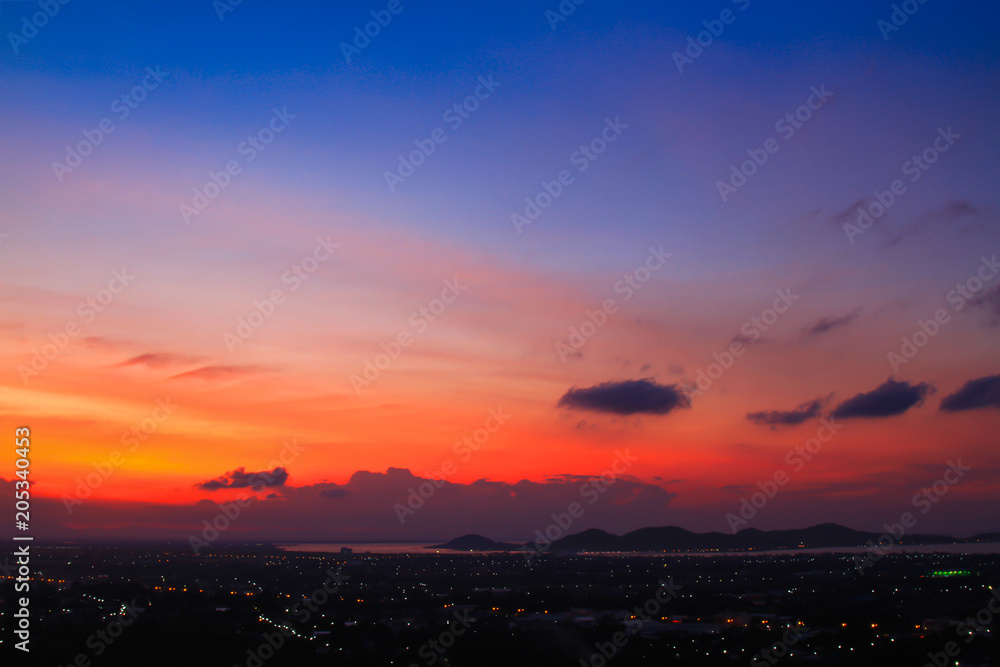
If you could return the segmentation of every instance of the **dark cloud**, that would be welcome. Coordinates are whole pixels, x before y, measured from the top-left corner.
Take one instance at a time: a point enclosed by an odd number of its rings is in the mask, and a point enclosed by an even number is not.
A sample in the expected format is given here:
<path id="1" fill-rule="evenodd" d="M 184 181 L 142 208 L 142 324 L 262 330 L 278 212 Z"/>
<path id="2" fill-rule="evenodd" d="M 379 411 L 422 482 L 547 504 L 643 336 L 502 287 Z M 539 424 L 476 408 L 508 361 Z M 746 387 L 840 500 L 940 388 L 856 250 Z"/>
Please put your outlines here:
<path id="1" fill-rule="evenodd" d="M 229 488 L 244 488 L 253 487 L 257 489 L 262 488 L 283 486 L 288 478 L 287 470 L 283 467 L 277 467 L 270 471 L 254 472 L 247 472 L 244 467 L 240 467 L 218 478 L 195 485 L 198 488 L 210 491 Z"/>
<path id="2" fill-rule="evenodd" d="M 235 540 L 351 542 L 382 541 L 390 535 L 399 541 L 437 543 L 469 533 L 484 534 L 492 538 L 522 543 L 534 539 L 535 530 L 544 530 L 551 517 L 539 508 L 562 509 L 582 500 L 587 508 L 567 532 L 604 528 L 622 532 L 663 523 L 675 494 L 656 484 L 644 482 L 621 472 L 621 462 L 634 467 L 636 458 L 625 448 L 620 454 L 609 452 L 605 462 L 542 482 L 523 480 L 515 483 L 480 480 L 464 484 L 417 476 L 406 469 L 392 468 L 385 472 L 358 471 L 344 484 L 322 483 L 299 487 L 286 485 L 257 492 L 258 499 L 243 510 L 238 521 L 219 538 L 220 543 Z M 204 499 L 191 503 L 146 502 L 93 498 L 73 507 L 71 520 L 60 497 L 34 497 L 31 512 L 38 520 L 36 539 L 86 540 L 103 539 L 177 539 L 186 542 L 194 530 L 197 535 L 219 510 L 216 500 Z M 0 481 L 0 496 L 13 497 L 14 483 Z M 601 499 L 592 505 L 585 503 L 592 497 Z"/>
<path id="3" fill-rule="evenodd" d="M 809 335 L 817 335 L 825 333 L 835 328 L 846 325 L 859 317 L 859 310 L 854 312 L 840 316 L 829 316 L 821 319 L 805 329 L 805 333 Z"/>
<path id="4" fill-rule="evenodd" d="M 544 481 L 547 483 L 580 482 L 585 482 L 592 477 L 585 475 L 574 474 L 568 473 L 562 473 L 547 476 Z"/>
<path id="5" fill-rule="evenodd" d="M 920 405 L 925 397 L 934 392 L 934 387 L 925 383 L 913 384 L 897 381 L 890 379 L 872 391 L 859 394 L 841 403 L 831 415 L 835 418 L 848 418 L 855 417 L 872 418 L 892 416 L 904 413 L 911 408 Z"/>
<path id="6" fill-rule="evenodd" d="M 323 490 L 318 493 L 318 496 L 322 498 L 336 499 L 345 497 L 351 493 L 350 489 L 345 486 L 335 485 L 331 485 L 330 487 Z"/>
<path id="7" fill-rule="evenodd" d="M 820 416 L 821 411 L 829 401 L 832 395 L 815 399 L 801 404 L 794 409 L 789 411 L 772 410 L 748 413 L 746 418 L 760 425 L 778 426 L 783 425 L 796 425 L 813 418 Z"/>
<path id="8" fill-rule="evenodd" d="M 940 407 L 942 411 L 954 412 L 991 407 L 1000 408 L 1000 375 L 993 375 L 980 378 L 969 381 L 957 391 L 942 400 Z"/>
<path id="9" fill-rule="evenodd" d="M 642 379 L 617 382 L 608 382 L 586 388 L 572 388 L 557 402 L 560 407 L 598 412 L 607 412 L 621 415 L 644 414 L 653 414 L 664 415 L 676 408 L 690 407 L 690 397 L 677 385 L 661 385 L 650 379 Z"/>
<path id="10" fill-rule="evenodd" d="M 214 366 L 207 366 L 173 376 L 172 379 L 197 379 L 210 381 L 235 379 L 259 372 L 261 369 L 255 366 L 238 366 L 216 365 Z"/>

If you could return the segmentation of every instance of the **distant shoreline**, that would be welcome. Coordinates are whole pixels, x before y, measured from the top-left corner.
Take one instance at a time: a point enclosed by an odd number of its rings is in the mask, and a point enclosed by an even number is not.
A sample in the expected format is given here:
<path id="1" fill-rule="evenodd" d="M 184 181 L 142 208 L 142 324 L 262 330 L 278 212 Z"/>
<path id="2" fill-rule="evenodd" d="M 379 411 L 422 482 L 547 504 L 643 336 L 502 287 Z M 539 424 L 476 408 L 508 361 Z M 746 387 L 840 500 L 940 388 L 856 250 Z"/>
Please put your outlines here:
<path id="1" fill-rule="evenodd" d="M 447 555 L 520 554 L 515 550 L 485 550 L 481 551 L 442 549 L 436 549 L 424 543 L 304 543 L 274 544 L 277 549 L 291 553 L 325 553 L 338 554 L 343 547 L 351 548 L 353 556 L 368 553 L 382 555 L 400 554 L 431 555 L 438 554 Z M 781 549 L 738 551 L 669 551 L 665 552 L 585 551 L 575 552 L 581 555 L 613 557 L 757 556 L 769 556 L 821 554 L 861 554 L 869 552 L 869 547 L 793 547 Z M 916 545 L 902 545 L 888 550 L 892 554 L 916 553 L 925 554 L 941 553 L 960 554 L 1000 554 L 1000 542 L 973 542 L 965 543 Z"/>

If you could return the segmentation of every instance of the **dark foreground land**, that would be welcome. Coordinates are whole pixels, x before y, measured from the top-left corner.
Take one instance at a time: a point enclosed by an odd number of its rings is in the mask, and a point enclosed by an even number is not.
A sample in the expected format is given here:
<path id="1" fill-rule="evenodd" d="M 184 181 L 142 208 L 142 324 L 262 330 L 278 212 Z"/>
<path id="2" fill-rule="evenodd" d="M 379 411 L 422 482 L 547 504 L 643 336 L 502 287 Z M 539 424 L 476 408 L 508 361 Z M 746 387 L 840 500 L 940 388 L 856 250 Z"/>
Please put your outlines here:
<path id="1" fill-rule="evenodd" d="M 638 665 L 1000 665 L 995 621 L 1000 615 L 1000 555 L 888 554 L 859 574 L 851 555 L 723 556 L 540 556 L 529 564 L 518 554 L 447 555 L 295 554 L 264 546 L 226 547 L 194 557 L 186 546 L 37 546 L 32 556 L 30 655 L 15 650 L 14 576 L 5 576 L 0 594 L 0 665 L 177 666 L 447 665 L 456 666 L 524 665 L 618 667 Z"/>

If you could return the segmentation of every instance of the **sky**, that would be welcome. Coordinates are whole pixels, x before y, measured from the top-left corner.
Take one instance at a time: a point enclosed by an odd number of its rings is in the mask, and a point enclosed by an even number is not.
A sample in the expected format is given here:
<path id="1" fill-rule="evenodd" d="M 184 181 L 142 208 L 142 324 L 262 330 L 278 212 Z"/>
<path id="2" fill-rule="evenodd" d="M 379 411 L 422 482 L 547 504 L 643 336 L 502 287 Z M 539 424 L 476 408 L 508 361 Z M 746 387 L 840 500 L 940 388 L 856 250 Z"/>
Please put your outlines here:
<path id="1" fill-rule="evenodd" d="M 919 518 L 914 532 L 965 534 L 1000 530 L 1000 354 L 1000 245 L 998 8 L 990 2 L 937 3 L 821 2 L 791 7 L 740 0 L 676 7 L 643 2 L 359 3 L 180 1 L 165 7 L 123 2 L 57 4 L 0 0 L 0 59 L 0 413 L 5 429 L 31 428 L 31 494 L 39 536 L 78 539 L 194 536 L 235 505 L 223 534 L 235 539 L 442 540 L 471 532 L 526 542 L 578 502 L 583 511 L 562 532 L 675 525 L 701 532 L 804 527 L 830 521 L 877 532 L 909 510 Z M 7 453 L 0 486 L 14 487 L 14 453 Z"/>

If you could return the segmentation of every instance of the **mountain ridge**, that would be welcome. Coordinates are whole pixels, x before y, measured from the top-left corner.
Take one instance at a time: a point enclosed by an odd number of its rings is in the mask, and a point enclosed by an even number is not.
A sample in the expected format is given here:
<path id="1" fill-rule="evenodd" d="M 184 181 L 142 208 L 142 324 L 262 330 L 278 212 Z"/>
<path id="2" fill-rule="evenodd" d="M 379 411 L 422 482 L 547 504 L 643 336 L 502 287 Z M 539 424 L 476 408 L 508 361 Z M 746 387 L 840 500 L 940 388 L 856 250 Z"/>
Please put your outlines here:
<path id="1" fill-rule="evenodd" d="M 621 535 L 594 528 L 561 537 L 543 548 L 543 544 L 528 543 L 521 545 L 504 542 L 497 542 L 478 534 L 468 534 L 445 543 L 426 548 L 466 551 L 516 551 L 524 548 L 552 552 L 614 552 L 623 553 L 713 551 L 725 552 L 809 548 L 842 548 L 873 546 L 890 534 L 855 530 L 835 523 L 828 522 L 805 528 L 764 531 L 756 528 L 747 528 L 732 534 L 717 532 L 698 533 L 674 526 L 640 528 Z M 1000 533 L 990 532 L 963 538 L 933 534 L 905 533 L 900 536 L 891 536 L 892 544 L 904 546 L 1000 542 Z"/>

